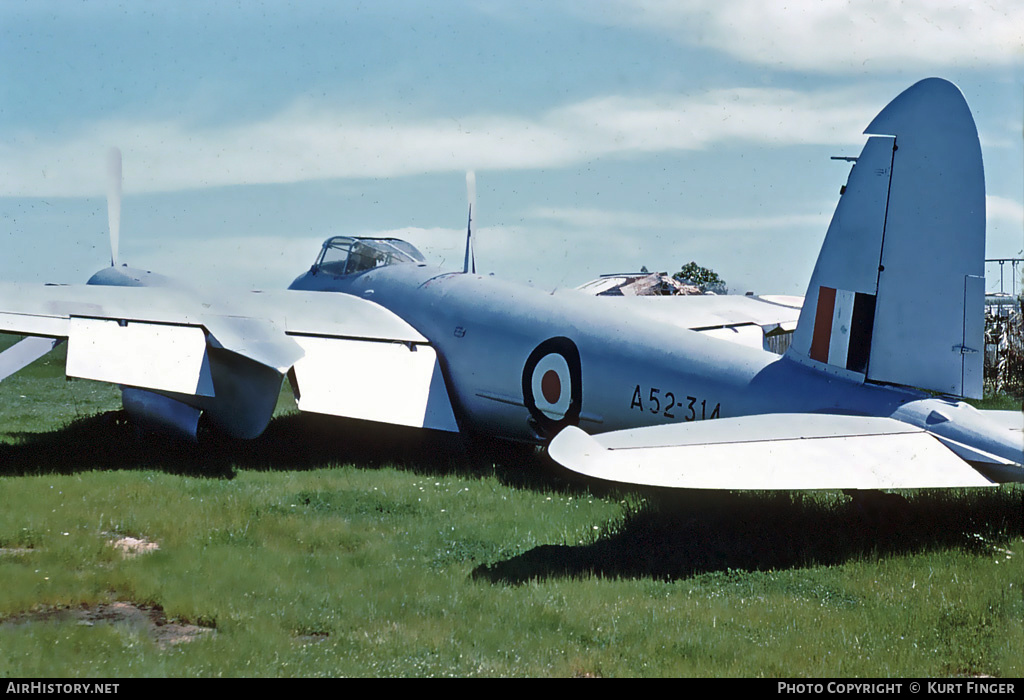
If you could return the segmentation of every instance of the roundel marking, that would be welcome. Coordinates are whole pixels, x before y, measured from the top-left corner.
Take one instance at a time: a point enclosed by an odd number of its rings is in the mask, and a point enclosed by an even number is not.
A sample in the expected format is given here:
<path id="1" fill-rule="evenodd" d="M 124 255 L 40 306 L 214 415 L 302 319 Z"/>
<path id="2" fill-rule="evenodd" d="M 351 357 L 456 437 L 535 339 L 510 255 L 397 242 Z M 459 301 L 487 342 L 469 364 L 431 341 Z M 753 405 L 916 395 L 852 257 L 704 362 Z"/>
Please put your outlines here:
<path id="1" fill-rule="evenodd" d="M 561 391 L 561 381 L 558 374 L 555 370 L 547 370 L 541 380 L 541 389 L 544 399 L 549 403 L 556 403 L 560 397 Z"/>
<path id="2" fill-rule="evenodd" d="M 531 373 L 531 385 L 534 403 L 537 409 L 550 419 L 557 421 L 564 418 L 571 404 L 570 391 L 562 391 L 562 387 L 571 387 L 572 383 L 568 363 L 562 355 L 556 352 L 551 352 L 543 356 L 538 360 Z"/>
<path id="3" fill-rule="evenodd" d="M 535 348 L 525 364 L 522 377 L 524 402 L 541 433 L 545 435 L 552 435 L 565 426 L 578 424 L 582 401 L 581 367 L 578 349 L 572 341 L 562 336 L 546 340 Z"/>

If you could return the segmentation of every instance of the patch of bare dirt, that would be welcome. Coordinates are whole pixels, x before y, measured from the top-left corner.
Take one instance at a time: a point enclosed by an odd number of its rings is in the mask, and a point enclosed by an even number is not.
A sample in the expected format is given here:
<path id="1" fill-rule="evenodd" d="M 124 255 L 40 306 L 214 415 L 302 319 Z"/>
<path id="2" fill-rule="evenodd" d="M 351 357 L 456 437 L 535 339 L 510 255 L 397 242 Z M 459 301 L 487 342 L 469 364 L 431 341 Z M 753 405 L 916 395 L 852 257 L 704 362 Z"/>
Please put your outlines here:
<path id="1" fill-rule="evenodd" d="M 120 551 L 125 558 L 129 558 L 137 556 L 141 554 L 159 550 L 159 544 L 143 539 L 126 536 L 122 536 L 108 542 L 111 546 Z"/>
<path id="2" fill-rule="evenodd" d="M 118 601 L 112 603 L 72 608 L 46 608 L 38 611 L 16 615 L 0 622 L 0 627 L 13 627 L 37 623 L 73 621 L 80 625 L 89 626 L 108 624 L 127 625 L 143 631 L 162 649 L 167 649 L 177 644 L 192 641 L 202 636 L 215 633 L 214 629 L 168 620 L 160 607 L 140 606 L 130 602 Z"/>

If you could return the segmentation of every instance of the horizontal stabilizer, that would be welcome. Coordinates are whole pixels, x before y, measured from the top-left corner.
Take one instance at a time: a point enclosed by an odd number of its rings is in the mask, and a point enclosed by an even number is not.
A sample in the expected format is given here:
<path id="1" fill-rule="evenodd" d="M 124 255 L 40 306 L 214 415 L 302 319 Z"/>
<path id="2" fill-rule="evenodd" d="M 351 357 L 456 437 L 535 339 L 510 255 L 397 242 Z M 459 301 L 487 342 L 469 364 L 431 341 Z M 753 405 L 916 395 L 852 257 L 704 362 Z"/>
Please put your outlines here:
<path id="1" fill-rule="evenodd" d="M 561 431 L 551 442 L 548 453 L 559 464 L 586 476 L 625 483 L 676 488 L 745 490 L 874 489 L 931 488 L 989 486 L 994 485 L 923 430 L 892 419 L 818 414 L 768 414 L 762 415 L 625 430 L 590 436 L 573 426 Z"/>
<path id="2" fill-rule="evenodd" d="M 1024 411 L 1002 410 L 982 410 L 981 413 L 987 418 L 993 422 L 1010 430 L 1018 432 L 1024 432 Z"/>

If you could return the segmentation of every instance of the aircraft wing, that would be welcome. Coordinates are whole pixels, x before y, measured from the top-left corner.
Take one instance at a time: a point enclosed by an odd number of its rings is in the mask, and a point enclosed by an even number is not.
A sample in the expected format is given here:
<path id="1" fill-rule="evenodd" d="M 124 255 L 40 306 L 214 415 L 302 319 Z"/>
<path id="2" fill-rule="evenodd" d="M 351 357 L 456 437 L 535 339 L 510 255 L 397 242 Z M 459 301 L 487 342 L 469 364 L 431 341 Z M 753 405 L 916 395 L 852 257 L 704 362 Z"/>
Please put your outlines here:
<path id="1" fill-rule="evenodd" d="M 563 430 L 550 442 L 549 454 L 556 462 L 576 472 L 599 479 L 651 486 L 700 489 L 752 490 L 881 489 L 990 486 L 995 485 L 924 430 L 889 418 L 818 414 L 765 414 L 760 415 L 624 430 L 591 436 L 573 426 Z"/>
<path id="2" fill-rule="evenodd" d="M 50 338 L 28 337 L 16 343 L 0 354 L 0 381 L 20 370 L 46 354 L 59 344 L 63 340 Z"/>
<path id="3" fill-rule="evenodd" d="M 693 330 L 718 338 L 758 348 L 764 348 L 766 335 L 777 333 L 790 333 L 795 329 L 802 305 L 802 297 L 786 296 L 693 295 L 694 296 L 659 296 L 601 297 L 604 303 L 628 308 L 630 312 L 658 323 Z"/>
<path id="4" fill-rule="evenodd" d="M 89 285 L 39 285 L 0 283 L 0 331 L 31 336 L 0 355 L 0 374 L 4 377 L 45 353 L 55 340 L 68 340 L 67 375 L 171 394 L 177 397 L 206 397 L 205 408 L 229 393 L 240 398 L 245 390 L 236 385 L 251 382 L 257 373 L 244 367 L 261 366 L 263 376 L 290 375 L 301 410 L 420 427 L 457 431 L 435 351 L 422 335 L 386 308 L 351 295 L 295 291 L 202 293 L 183 289 Z"/>

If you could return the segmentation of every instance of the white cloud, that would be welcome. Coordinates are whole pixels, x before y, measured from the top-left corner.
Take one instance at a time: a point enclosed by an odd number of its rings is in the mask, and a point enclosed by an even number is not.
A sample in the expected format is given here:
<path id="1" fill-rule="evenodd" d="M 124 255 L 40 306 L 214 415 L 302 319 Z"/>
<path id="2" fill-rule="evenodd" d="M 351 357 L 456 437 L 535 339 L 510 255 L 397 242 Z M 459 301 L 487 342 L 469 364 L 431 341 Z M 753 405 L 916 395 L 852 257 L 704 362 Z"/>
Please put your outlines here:
<path id="1" fill-rule="evenodd" d="M 997 196 L 991 195 L 986 196 L 986 209 L 987 219 L 989 223 L 1004 223 L 1015 227 L 1019 230 L 1024 228 L 1024 206 L 1020 202 Z"/>
<path id="2" fill-rule="evenodd" d="M 662 213 L 656 214 L 626 211 L 613 211 L 589 208 L 536 208 L 527 212 L 527 216 L 574 227 L 605 230 L 610 229 L 636 230 L 643 229 L 656 229 L 682 232 L 693 231 L 720 231 L 773 229 L 807 225 L 828 225 L 828 214 L 800 214 L 717 218 L 676 216 Z"/>
<path id="3" fill-rule="evenodd" d="M 604 156 L 624 156 L 663 151 L 704 149 L 723 143 L 747 142 L 778 146 L 797 143 L 856 143 L 868 116 L 882 105 L 872 97 L 849 90 L 827 90 L 810 93 L 770 88 L 718 89 L 695 95 L 631 98 L 619 96 L 601 97 L 554 109 L 533 119 L 487 114 L 381 123 L 374 115 L 299 102 L 265 121 L 213 127 L 173 122 L 104 122 L 88 125 L 74 135 L 58 137 L 19 133 L 0 146 L 0 196 L 95 196 L 104 193 L 104 152 L 112 143 L 123 149 L 125 193 L 180 190 L 230 185 L 299 182 L 319 179 L 385 177 L 477 169 L 492 171 L 531 168 L 561 167 Z"/>
<path id="4" fill-rule="evenodd" d="M 952 0 L 822 0 L 787 3 L 744 0 L 620 0 L 611 4 L 613 17 L 620 23 L 637 25 L 672 37 L 683 43 L 719 50 L 743 61 L 776 69 L 792 69 L 817 73 L 864 73 L 946 66 L 958 68 L 1019 65 L 1024 56 L 1024 5 L 1017 0 L 988 0 L 983 3 Z"/>
<path id="5" fill-rule="evenodd" d="M 325 236 L 249 235 L 179 239 L 167 238 L 159 240 L 131 239 L 122 257 L 127 264 L 155 271 L 194 286 L 207 287 L 211 285 L 267 289 L 282 288 L 308 269 L 315 260 Z M 375 237 L 394 237 L 408 241 L 421 250 L 430 264 L 444 264 L 446 269 L 462 268 L 466 231 L 452 228 L 403 227 L 398 229 L 360 230 L 351 235 Z M 488 238 L 487 249 L 491 248 L 491 240 L 497 235 L 486 229 L 476 234 Z"/>
<path id="6" fill-rule="evenodd" d="M 806 281 L 799 272 L 812 264 L 831 212 L 784 215 L 703 218 L 595 208 L 532 208 L 523 212 L 526 223 L 520 226 L 492 226 L 477 228 L 475 249 L 478 269 L 508 279 L 533 282 L 547 288 L 575 286 L 604 272 L 638 268 L 643 264 L 673 268 L 692 258 L 713 266 L 730 281 L 762 290 L 800 293 Z M 319 251 L 322 236 L 258 236 L 152 241 L 130 239 L 122 257 L 128 262 L 205 288 L 212 279 L 223 285 L 265 289 L 282 288 L 309 267 Z M 465 242 L 465 229 L 439 227 L 354 230 L 353 235 L 395 237 L 411 242 L 424 253 L 428 261 L 450 270 L 461 269 Z M 990 226 L 997 221 L 1018 233 L 1024 225 L 1024 206 L 1013 200 L 989 195 L 987 204 Z M 784 271 L 760 263 L 782 244 L 786 249 Z M 730 246 L 743 248 L 743 255 L 721 252 L 721 232 L 729 232 Z M 999 255 L 1017 255 L 1018 246 L 997 246 Z M 84 279 L 98 264 L 91 260 L 78 277 Z"/>
<path id="7" fill-rule="evenodd" d="M 283 288 L 313 263 L 323 241 L 321 237 L 307 236 L 296 237 L 288 236 L 256 235 L 180 239 L 168 238 L 156 241 L 141 238 L 131 239 L 121 257 L 128 264 L 169 276 L 186 284 L 204 288 L 216 286 L 268 289 Z"/>

